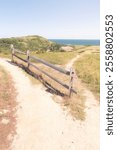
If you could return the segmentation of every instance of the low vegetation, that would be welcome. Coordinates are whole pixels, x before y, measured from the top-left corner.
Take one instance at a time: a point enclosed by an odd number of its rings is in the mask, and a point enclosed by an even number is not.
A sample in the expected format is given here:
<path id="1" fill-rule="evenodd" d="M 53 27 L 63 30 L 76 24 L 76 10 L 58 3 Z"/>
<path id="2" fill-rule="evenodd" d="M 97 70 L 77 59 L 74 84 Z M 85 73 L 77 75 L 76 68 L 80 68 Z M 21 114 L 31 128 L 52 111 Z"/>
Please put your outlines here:
<path id="1" fill-rule="evenodd" d="M 100 91 L 100 55 L 98 54 L 94 54 L 90 53 L 92 54 L 87 54 L 82 57 L 75 63 L 75 67 L 76 71 L 78 77 L 82 79 L 83 82 L 87 84 L 87 85 L 92 91 L 98 95 L 99 95 Z"/>
<path id="2" fill-rule="evenodd" d="M 5 54 L 9 53 L 10 49 L 10 44 L 13 44 L 17 50 L 18 49 L 19 49 L 23 51 L 29 50 L 38 52 L 53 51 L 60 50 L 61 45 L 50 41 L 40 36 L 35 35 L 33 36 L 17 37 L 18 38 L 11 37 L 13 38 L 4 38 L 0 39 L 0 53 L 3 52 Z"/>

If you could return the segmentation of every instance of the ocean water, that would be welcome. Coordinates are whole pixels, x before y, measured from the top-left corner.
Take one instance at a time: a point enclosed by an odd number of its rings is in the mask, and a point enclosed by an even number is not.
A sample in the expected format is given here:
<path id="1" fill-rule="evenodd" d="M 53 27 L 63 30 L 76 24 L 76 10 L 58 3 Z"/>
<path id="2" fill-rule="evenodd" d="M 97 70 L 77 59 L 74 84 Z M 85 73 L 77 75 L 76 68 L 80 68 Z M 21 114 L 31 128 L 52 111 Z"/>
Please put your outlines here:
<path id="1" fill-rule="evenodd" d="M 48 39 L 51 41 L 55 42 L 59 44 L 72 45 L 100 45 L 100 40 L 91 40 L 77 39 Z"/>

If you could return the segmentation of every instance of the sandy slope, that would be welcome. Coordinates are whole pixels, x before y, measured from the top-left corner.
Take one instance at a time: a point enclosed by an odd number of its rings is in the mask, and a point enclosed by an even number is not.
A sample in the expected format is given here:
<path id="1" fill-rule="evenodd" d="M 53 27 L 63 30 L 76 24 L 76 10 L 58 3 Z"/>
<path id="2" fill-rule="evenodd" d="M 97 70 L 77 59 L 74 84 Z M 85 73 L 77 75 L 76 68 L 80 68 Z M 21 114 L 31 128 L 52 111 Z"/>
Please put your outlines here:
<path id="1" fill-rule="evenodd" d="M 0 59 L 0 65 L 4 66 L 11 74 L 14 80 L 18 95 L 17 98 L 19 105 L 17 109 L 17 133 L 14 138 L 11 147 L 12 150 L 99 150 L 99 107 L 96 101 L 91 92 L 87 90 L 85 91 L 86 99 L 86 119 L 84 122 L 78 121 L 74 121 L 71 116 L 67 114 L 67 111 L 63 111 L 63 109 L 56 103 L 52 100 L 52 95 L 46 92 L 41 85 L 32 85 L 30 81 L 21 70 L 21 69 L 16 66 L 12 65 L 5 60 Z"/>

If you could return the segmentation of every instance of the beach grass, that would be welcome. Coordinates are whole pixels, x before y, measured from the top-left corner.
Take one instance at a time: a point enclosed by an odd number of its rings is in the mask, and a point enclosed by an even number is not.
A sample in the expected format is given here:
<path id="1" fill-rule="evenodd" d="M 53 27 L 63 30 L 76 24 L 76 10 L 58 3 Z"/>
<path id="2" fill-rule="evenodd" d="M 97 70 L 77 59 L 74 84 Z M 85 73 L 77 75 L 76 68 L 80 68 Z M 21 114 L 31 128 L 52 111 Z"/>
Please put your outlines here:
<path id="1" fill-rule="evenodd" d="M 76 62 L 74 65 L 76 70 L 77 76 L 82 79 L 83 82 L 86 83 L 86 84 L 88 87 L 90 89 L 96 94 L 99 96 L 100 90 L 100 56 L 99 54 L 95 54 L 91 53 L 92 54 L 87 54 L 82 57 L 77 61 Z"/>
<path id="2" fill-rule="evenodd" d="M 72 58 L 76 56 L 77 52 L 78 51 L 74 51 L 70 52 L 48 52 L 36 54 L 32 54 L 34 53 L 31 54 L 39 58 L 43 59 L 48 62 L 53 63 L 51 64 L 63 65 L 69 62 Z"/>

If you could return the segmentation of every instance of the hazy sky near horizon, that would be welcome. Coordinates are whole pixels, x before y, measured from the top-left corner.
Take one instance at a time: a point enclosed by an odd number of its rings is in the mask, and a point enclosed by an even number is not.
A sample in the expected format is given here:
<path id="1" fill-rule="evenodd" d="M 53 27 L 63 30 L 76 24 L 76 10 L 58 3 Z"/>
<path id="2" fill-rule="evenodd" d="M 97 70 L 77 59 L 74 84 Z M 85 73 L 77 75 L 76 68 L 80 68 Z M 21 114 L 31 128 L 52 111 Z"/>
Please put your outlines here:
<path id="1" fill-rule="evenodd" d="M 100 7 L 99 0 L 0 0 L 0 38 L 3 37 L 12 37 L 16 36 L 33 35 L 40 35 L 47 38 L 51 39 L 55 38 L 82 39 L 99 39 L 100 17 Z"/>

